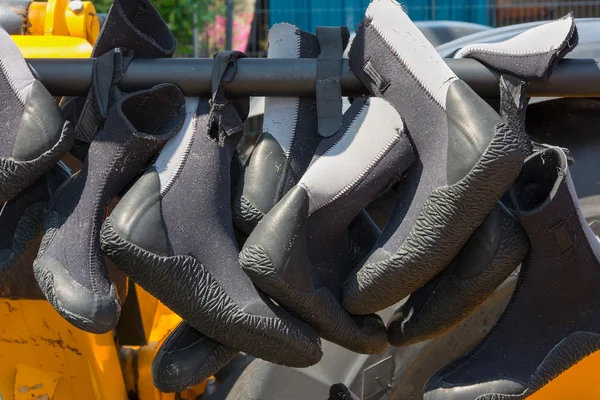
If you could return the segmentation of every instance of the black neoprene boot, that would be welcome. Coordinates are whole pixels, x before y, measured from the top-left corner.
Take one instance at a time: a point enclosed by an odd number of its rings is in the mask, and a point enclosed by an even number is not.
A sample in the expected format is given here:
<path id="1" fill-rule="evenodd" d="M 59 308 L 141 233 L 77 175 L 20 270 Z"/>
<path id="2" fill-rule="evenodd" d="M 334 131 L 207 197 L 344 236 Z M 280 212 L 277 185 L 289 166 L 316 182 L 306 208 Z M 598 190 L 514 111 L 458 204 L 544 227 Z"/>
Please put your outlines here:
<path id="1" fill-rule="evenodd" d="M 224 97 L 220 89 L 220 81 L 234 79 L 239 53 L 225 54 L 217 56 L 211 112 L 208 99 L 188 98 L 186 123 L 179 133 L 165 148 L 153 166 L 124 196 L 102 228 L 102 248 L 121 270 L 179 315 L 198 331 L 230 348 L 285 365 L 302 367 L 314 364 L 321 356 L 319 337 L 310 327 L 283 311 L 257 290 L 237 263 L 238 249 L 232 221 L 231 202 L 230 165 L 248 110 L 248 99 L 232 102 Z"/>
<path id="2" fill-rule="evenodd" d="M 359 27 L 349 52 L 350 68 L 373 95 L 388 100 L 402 116 L 419 160 L 409 171 L 399 187 L 399 197 L 394 210 L 375 248 L 345 284 L 343 305 L 349 312 L 359 314 L 375 312 L 394 304 L 428 282 L 449 265 L 475 230 L 495 207 L 498 201 L 517 177 L 528 149 L 527 137 L 523 131 L 515 131 L 484 101 L 454 74 L 423 35 L 394 0 L 374 0 L 367 9 L 366 18 Z"/>
<path id="3" fill-rule="evenodd" d="M 44 210 L 50 197 L 64 181 L 70 177 L 71 173 L 64 164 L 59 163 L 45 174 L 32 185 L 19 193 L 16 197 L 6 202 L 0 209 L 0 276 L 5 273 L 20 260 L 30 243 L 41 233 L 44 216 Z"/>
<path id="4" fill-rule="evenodd" d="M 120 305 L 115 288 L 109 277 L 100 248 L 99 235 L 106 205 L 136 177 L 169 139 L 177 132 L 182 124 L 185 110 L 183 94 L 176 86 L 163 84 L 146 91 L 137 92 L 125 96 L 113 106 L 102 129 L 95 138 L 81 171 L 70 179 L 51 199 L 45 223 L 45 234 L 34 267 L 34 272 L 41 289 L 55 309 L 67 320 L 81 329 L 96 333 L 103 333 L 112 329 L 118 321 Z"/>
<path id="5" fill-rule="evenodd" d="M 510 193 L 512 205 L 529 238 L 531 250 L 523 264 L 514 293 L 503 315 L 484 339 L 474 350 L 443 368 L 430 379 L 425 390 L 425 400 L 461 400 L 522 399 L 532 394 L 575 363 L 600 348 L 600 299 L 596 293 L 600 282 L 600 244 L 582 215 L 568 169 L 566 156 L 558 147 L 530 156 Z"/>
<path id="6" fill-rule="evenodd" d="M 71 124 L 65 122 L 53 97 L 39 81 L 34 78 L 20 51 L 7 32 L 0 28 L 0 112 L 0 119 L 2 123 L 2 130 L 0 134 L 0 205 L 4 203 L 32 184 L 59 161 L 63 154 L 70 149 L 73 141 Z"/>
<path id="7" fill-rule="evenodd" d="M 181 322 L 158 349 L 152 365 L 153 384 L 162 392 L 180 392 L 190 388 L 200 383 L 218 371 L 234 358 L 238 352 L 228 348 L 203 335 L 186 322 Z"/>
<path id="8" fill-rule="evenodd" d="M 381 319 L 375 315 L 362 317 L 349 315 L 340 305 L 342 285 L 352 267 L 347 253 L 348 241 L 347 231 L 350 223 L 361 210 L 387 187 L 396 181 L 414 160 L 409 139 L 405 134 L 402 120 L 393 107 L 384 100 L 375 98 L 370 100 L 356 100 L 344 115 L 342 129 L 335 135 L 321 142 L 310 166 L 300 181 L 263 219 L 248 238 L 240 255 L 240 262 L 254 283 L 278 303 L 313 326 L 322 337 L 357 352 L 366 353 L 379 353 L 386 348 L 387 337 Z"/>
<path id="9" fill-rule="evenodd" d="M 496 208 L 473 233 L 456 257 L 441 273 L 411 294 L 395 313 L 388 323 L 389 341 L 392 345 L 404 346 L 432 338 L 455 326 L 477 308 L 515 269 L 523 260 L 529 249 L 524 232 L 517 220 L 500 203 Z M 533 28 L 503 42 L 469 44 L 459 51 L 456 57 L 468 57 L 476 59 L 499 73 L 500 104 L 499 112 L 516 131 L 524 130 L 528 100 L 525 90 L 530 81 L 545 81 L 563 57 L 576 46 L 578 35 L 572 14 L 562 18 Z"/>

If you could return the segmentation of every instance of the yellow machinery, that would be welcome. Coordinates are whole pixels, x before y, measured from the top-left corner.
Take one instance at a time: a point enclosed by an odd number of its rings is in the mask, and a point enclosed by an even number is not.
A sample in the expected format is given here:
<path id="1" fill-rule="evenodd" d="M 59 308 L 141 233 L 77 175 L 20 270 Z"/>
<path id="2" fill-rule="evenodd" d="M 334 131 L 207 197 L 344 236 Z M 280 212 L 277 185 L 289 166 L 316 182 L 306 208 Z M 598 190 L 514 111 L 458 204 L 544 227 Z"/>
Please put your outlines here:
<path id="1" fill-rule="evenodd" d="M 205 383 L 179 395 L 159 393 L 152 384 L 151 365 L 157 347 L 179 322 L 180 318 L 135 284 L 129 288 L 126 303 L 123 308 L 122 323 L 115 332 L 99 335 L 90 334 L 79 330 L 63 320 L 38 291 L 31 270 L 35 247 L 8 278 L 0 283 L 0 400 L 68 400 L 72 399 L 101 400 L 124 400 L 132 397 L 142 400 L 197 399 L 204 391 Z M 31 2 L 20 0 L 26 12 L 19 15 L 20 33 L 12 36 L 26 58 L 88 58 L 99 32 L 100 26 L 93 3 L 85 1 L 51 0 L 47 2 Z M 536 400 L 559 399 L 600 399 L 600 385 L 596 384 L 594 377 L 600 370 L 600 353 L 596 353 L 571 368 L 531 398 Z"/>

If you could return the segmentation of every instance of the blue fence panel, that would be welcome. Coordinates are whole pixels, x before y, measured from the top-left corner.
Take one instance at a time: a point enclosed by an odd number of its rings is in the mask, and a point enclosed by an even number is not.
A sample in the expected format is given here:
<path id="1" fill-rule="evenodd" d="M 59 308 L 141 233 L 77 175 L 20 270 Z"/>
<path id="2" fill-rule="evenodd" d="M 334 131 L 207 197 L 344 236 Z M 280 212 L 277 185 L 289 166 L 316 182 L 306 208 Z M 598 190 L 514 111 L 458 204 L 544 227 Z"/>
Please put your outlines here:
<path id="1" fill-rule="evenodd" d="M 270 26 L 282 22 L 288 22 L 298 26 L 302 29 L 313 33 L 317 26 L 347 26 L 354 30 L 364 16 L 369 0 L 269 0 Z M 405 7 L 409 16 L 414 20 L 454 20 L 484 24 L 488 24 L 488 7 L 493 6 L 493 0 L 406 0 L 402 2 Z"/>

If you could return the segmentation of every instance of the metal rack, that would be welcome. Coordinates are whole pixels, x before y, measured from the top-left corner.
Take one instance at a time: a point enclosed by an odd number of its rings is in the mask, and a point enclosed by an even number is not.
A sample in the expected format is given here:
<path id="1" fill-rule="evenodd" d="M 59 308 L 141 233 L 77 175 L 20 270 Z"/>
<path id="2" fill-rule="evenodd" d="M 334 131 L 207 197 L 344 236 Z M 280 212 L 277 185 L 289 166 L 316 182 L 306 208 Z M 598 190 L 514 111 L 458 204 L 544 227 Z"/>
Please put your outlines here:
<path id="1" fill-rule="evenodd" d="M 247 58 L 239 60 L 239 67 L 235 80 L 226 85 L 226 89 L 234 96 L 315 97 L 317 59 L 275 59 Z M 120 83 L 120 88 L 125 91 L 133 91 L 149 88 L 157 84 L 168 82 L 179 86 L 187 96 L 210 96 L 213 59 L 191 58 L 178 59 L 145 59 L 133 60 Z M 528 97 L 600 97 L 600 60 L 592 59 L 568 59 L 562 61 L 547 82 L 531 82 L 528 86 Z M 41 81 L 53 95 L 60 96 L 86 95 L 90 85 L 93 59 L 29 59 L 28 63 L 35 77 Z M 481 96 L 485 98 L 498 97 L 498 74 L 475 60 L 467 59 L 445 59 L 447 63 L 457 76 L 468 84 Z M 349 69 L 348 61 L 344 60 L 341 78 L 342 93 L 347 96 L 357 96 L 367 94 L 366 89 Z"/>

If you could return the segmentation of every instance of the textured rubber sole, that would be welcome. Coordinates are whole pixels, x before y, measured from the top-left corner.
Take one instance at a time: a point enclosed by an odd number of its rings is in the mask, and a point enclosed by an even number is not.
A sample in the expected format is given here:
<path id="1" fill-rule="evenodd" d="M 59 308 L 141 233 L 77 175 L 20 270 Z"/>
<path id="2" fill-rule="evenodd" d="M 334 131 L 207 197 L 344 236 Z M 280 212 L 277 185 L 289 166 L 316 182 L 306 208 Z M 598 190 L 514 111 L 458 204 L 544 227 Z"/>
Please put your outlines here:
<path id="1" fill-rule="evenodd" d="M 65 122 L 60 138 L 53 147 L 35 159 L 30 161 L 16 161 L 10 158 L 0 158 L 0 203 L 7 201 L 32 184 L 48 170 L 58 162 L 65 153 L 69 151 L 73 144 L 73 131 L 70 123 Z"/>
<path id="2" fill-rule="evenodd" d="M 239 262 L 255 284 L 285 308 L 314 327 L 323 338 L 338 344 L 352 351 L 367 354 L 379 354 L 387 348 L 387 334 L 382 320 L 376 315 L 361 317 L 370 319 L 369 332 L 364 332 L 354 319 L 346 312 L 328 289 L 322 287 L 312 292 L 308 292 L 297 289 L 283 280 L 277 272 L 267 252 L 261 246 L 249 246 L 242 250 L 239 257 Z"/>
<path id="3" fill-rule="evenodd" d="M 36 203 L 27 208 L 23 213 L 16 227 L 13 235 L 11 252 L 8 258 L 4 260 L 0 260 L 0 277 L 6 273 L 18 262 L 25 252 L 28 247 L 41 232 L 43 222 L 45 203 Z"/>
<path id="4" fill-rule="evenodd" d="M 170 393 L 182 392 L 199 384 L 220 370 L 232 360 L 239 352 L 227 348 L 209 339 L 196 330 L 194 334 L 198 334 L 198 341 L 184 349 L 179 352 L 186 352 L 194 357 L 185 357 L 184 363 L 189 359 L 200 361 L 198 364 L 199 368 L 191 371 L 182 366 L 177 365 L 175 362 L 164 361 L 170 356 L 168 354 L 171 344 L 176 344 L 185 329 L 194 329 L 190 326 L 182 327 L 187 322 L 182 322 L 170 335 L 157 352 L 152 364 L 152 373 L 154 386 L 161 392 Z M 192 347 L 197 344 L 203 347 L 200 349 Z M 210 344 L 201 343 L 209 340 Z M 189 374 L 189 376 L 183 376 L 184 373 Z"/>
<path id="5" fill-rule="evenodd" d="M 123 239 L 113 227 L 112 221 L 109 216 L 104 223 L 101 232 L 101 241 L 102 249 L 115 265 L 146 290 L 159 299 L 201 333 L 226 346 L 275 363 L 293 367 L 308 367 L 319 361 L 322 355 L 319 338 L 306 335 L 292 324 L 281 320 L 244 313 L 218 284 L 216 280 L 199 261 L 190 256 L 160 256 L 145 250 Z"/>
<path id="6" fill-rule="evenodd" d="M 253 231 L 257 224 L 261 221 L 264 216 L 264 214 L 259 210 L 244 196 L 233 198 L 233 205 L 232 209 L 234 226 L 248 236 Z"/>
<path id="7" fill-rule="evenodd" d="M 103 334 L 113 329 L 115 325 L 103 325 L 84 316 L 73 313 L 66 309 L 56 294 L 53 273 L 42 264 L 41 260 L 45 251 L 50 244 L 58 230 L 60 223 L 58 214 L 50 212 L 46 214 L 44 225 L 45 232 L 42 238 L 37 256 L 33 264 L 33 268 L 34 276 L 40 288 L 49 302 L 63 318 L 76 327 L 90 333 Z M 120 304 L 118 304 L 118 309 L 120 314 Z M 72 285 L 78 285 L 74 281 Z"/>
<path id="8" fill-rule="evenodd" d="M 504 217 L 509 219 L 504 222 L 502 229 L 501 243 L 491 262 L 476 275 L 468 278 L 462 278 L 453 274 L 447 274 L 436 279 L 432 287 L 427 289 L 430 294 L 426 301 L 415 308 L 410 299 L 400 308 L 406 318 L 399 318 L 398 310 L 388 326 L 389 338 L 389 343 L 394 346 L 406 346 L 429 339 L 442 334 L 456 325 L 466 318 L 498 288 L 523 260 L 529 251 L 528 238 L 518 222 L 510 217 Z"/>
<path id="9" fill-rule="evenodd" d="M 524 132 L 514 132 L 507 125 L 499 123 L 493 138 L 479 161 L 463 179 L 455 184 L 434 190 L 423 206 L 409 234 L 395 254 L 381 261 L 364 264 L 355 276 L 350 277 L 345 286 L 343 304 L 349 312 L 357 314 L 373 313 L 390 306 L 413 292 L 439 273 L 452 261 L 473 232 L 493 209 L 498 201 L 518 176 L 526 156 L 527 142 L 528 138 Z"/>
<path id="10" fill-rule="evenodd" d="M 589 332 L 574 332 L 556 345 L 546 356 L 532 375 L 523 392 L 519 394 L 488 393 L 479 396 L 474 400 L 521 400 L 529 397 L 549 383 L 561 374 L 586 357 L 592 354 L 600 349 L 600 334 Z M 453 399 L 451 388 L 446 388 L 444 392 L 432 397 L 424 396 L 429 399 Z M 443 381 L 446 376 L 455 372 L 464 362 L 468 362 L 468 358 L 459 363 L 459 366 L 449 366 L 448 371 L 443 371 L 439 378 Z M 461 387 L 457 387 L 459 395 Z M 435 391 L 435 389 L 428 391 L 430 392 Z"/>

